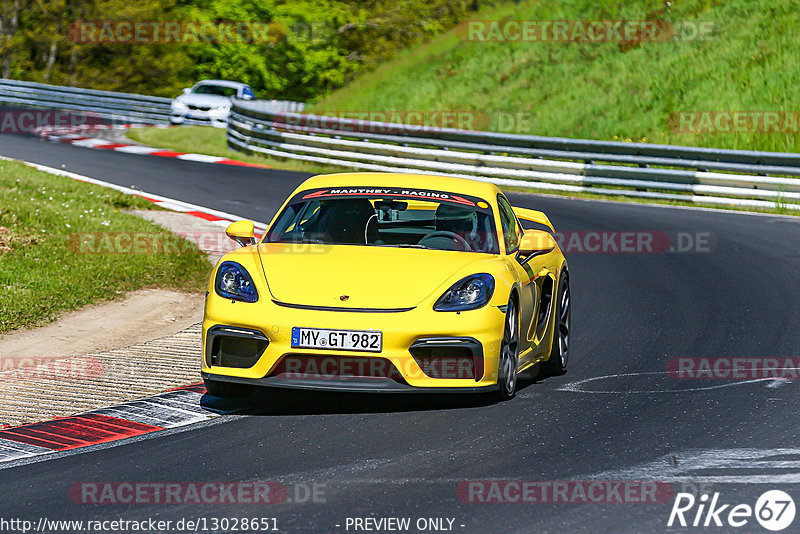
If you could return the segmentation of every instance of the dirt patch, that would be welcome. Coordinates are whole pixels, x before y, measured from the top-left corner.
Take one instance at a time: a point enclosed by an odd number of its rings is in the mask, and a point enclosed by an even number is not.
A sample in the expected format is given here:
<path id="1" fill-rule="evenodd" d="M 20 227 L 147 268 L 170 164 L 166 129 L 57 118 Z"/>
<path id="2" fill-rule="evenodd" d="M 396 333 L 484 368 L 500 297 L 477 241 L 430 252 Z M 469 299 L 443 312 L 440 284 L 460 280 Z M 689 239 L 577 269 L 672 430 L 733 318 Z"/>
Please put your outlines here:
<path id="1" fill-rule="evenodd" d="M 0 254 L 4 252 L 8 252 L 12 250 L 12 248 L 23 248 L 28 245 L 36 244 L 41 238 L 34 233 L 29 231 L 12 230 L 10 227 L 0 226 Z"/>
<path id="2" fill-rule="evenodd" d="M 56 322 L 40 328 L 14 331 L 0 337 L 0 357 L 62 358 L 104 351 L 132 345 L 175 334 L 202 320 L 203 313 L 204 295 L 157 289 L 148 289 L 129 293 L 124 299 L 90 306 L 66 314 Z"/>
<path id="3" fill-rule="evenodd" d="M 6 227 L 0 226 L 0 252 L 6 252 L 11 250 L 10 245 L 11 245 L 12 237 L 11 231 Z"/>

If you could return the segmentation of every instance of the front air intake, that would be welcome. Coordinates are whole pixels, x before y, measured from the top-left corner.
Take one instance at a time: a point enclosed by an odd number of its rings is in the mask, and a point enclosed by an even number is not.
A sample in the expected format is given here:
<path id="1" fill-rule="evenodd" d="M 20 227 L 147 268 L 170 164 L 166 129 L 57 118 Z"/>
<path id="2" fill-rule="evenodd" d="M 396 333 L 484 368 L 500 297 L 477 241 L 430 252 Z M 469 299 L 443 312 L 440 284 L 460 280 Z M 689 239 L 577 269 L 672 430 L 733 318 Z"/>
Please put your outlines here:
<path id="1" fill-rule="evenodd" d="M 470 379 L 478 381 L 483 377 L 484 367 L 482 345 L 476 340 L 472 338 L 425 338 L 416 341 L 409 350 L 418 366 L 427 377 L 439 379 Z"/>
<path id="2" fill-rule="evenodd" d="M 216 326 L 208 329 L 206 343 L 206 361 L 209 366 L 213 366 L 237 368 L 249 368 L 255 364 L 269 345 L 269 341 L 264 334 L 258 331 L 240 328 Z"/>

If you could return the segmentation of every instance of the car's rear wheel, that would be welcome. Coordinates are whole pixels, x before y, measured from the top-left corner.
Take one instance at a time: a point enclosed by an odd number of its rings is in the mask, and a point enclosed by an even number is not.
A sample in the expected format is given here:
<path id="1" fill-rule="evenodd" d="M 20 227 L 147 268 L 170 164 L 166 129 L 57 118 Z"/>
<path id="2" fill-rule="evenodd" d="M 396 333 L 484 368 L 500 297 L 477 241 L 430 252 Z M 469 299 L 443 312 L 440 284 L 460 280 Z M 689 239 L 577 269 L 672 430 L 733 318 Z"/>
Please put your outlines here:
<path id="1" fill-rule="evenodd" d="M 252 392 L 252 387 L 244 384 L 233 383 L 216 381 L 204 379 L 204 383 L 207 393 L 215 397 L 228 398 L 243 398 L 249 396 Z"/>
<path id="2" fill-rule="evenodd" d="M 549 358 L 544 364 L 543 368 L 548 375 L 554 376 L 563 375 L 567 370 L 569 355 L 569 349 L 571 326 L 571 301 L 569 284 L 569 280 L 566 271 L 561 276 L 555 310 L 555 321 L 552 345 Z"/>
<path id="3" fill-rule="evenodd" d="M 514 299 L 510 299 L 507 306 L 503 338 L 500 351 L 498 366 L 497 384 L 498 384 L 497 396 L 499 400 L 504 401 L 513 397 L 515 393 L 517 384 L 518 347 L 519 335 L 519 316 L 516 304 Z"/>

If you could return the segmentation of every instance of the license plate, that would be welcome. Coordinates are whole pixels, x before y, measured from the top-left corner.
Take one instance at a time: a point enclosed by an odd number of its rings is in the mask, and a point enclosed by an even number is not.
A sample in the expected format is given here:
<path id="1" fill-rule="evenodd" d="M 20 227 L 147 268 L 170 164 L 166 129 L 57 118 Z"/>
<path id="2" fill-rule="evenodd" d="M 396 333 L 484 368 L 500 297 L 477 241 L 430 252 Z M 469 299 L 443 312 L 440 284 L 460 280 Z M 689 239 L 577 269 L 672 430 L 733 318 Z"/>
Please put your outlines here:
<path id="1" fill-rule="evenodd" d="M 382 352 L 382 332 L 374 331 L 340 330 L 293 327 L 291 344 L 292 348 L 305 348 L 373 352 Z"/>

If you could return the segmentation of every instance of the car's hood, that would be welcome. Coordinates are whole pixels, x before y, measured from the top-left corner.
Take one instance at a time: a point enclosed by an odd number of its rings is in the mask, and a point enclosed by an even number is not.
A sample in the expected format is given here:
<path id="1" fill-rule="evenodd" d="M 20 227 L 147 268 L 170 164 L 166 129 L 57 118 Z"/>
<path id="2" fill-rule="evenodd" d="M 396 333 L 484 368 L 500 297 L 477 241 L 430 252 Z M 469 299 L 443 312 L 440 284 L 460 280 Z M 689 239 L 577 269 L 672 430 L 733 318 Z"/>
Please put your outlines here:
<path id="1" fill-rule="evenodd" d="M 218 107 L 230 106 L 231 102 L 230 98 L 218 95 L 198 94 L 190 93 L 188 94 L 183 94 L 175 99 L 176 102 L 181 102 L 187 105 L 201 106 Z"/>
<path id="2" fill-rule="evenodd" d="M 299 305 L 356 308 L 372 308 L 387 309 L 415 307 L 437 290 L 445 291 L 440 287 L 470 264 L 487 258 L 484 254 L 463 252 L 385 247 L 309 245 L 271 243 L 258 245 L 258 251 L 272 297 L 281 302 Z"/>

